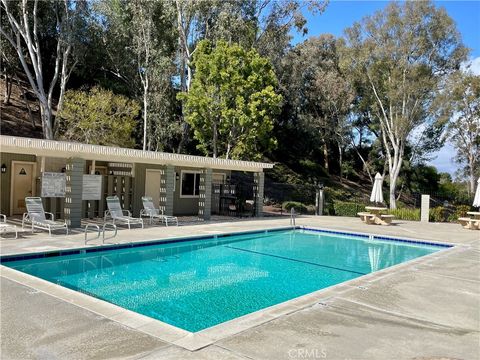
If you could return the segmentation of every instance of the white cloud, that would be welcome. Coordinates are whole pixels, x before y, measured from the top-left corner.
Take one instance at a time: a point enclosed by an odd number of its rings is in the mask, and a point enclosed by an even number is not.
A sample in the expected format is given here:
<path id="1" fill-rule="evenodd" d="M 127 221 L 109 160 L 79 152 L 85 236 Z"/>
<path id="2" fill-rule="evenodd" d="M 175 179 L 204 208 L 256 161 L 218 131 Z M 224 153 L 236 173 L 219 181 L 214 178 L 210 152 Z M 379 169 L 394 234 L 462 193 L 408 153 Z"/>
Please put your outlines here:
<path id="1" fill-rule="evenodd" d="M 472 58 L 464 63 L 462 65 L 462 70 L 466 72 L 471 72 L 475 75 L 480 75 L 480 57 L 475 57 L 477 58 Z"/>

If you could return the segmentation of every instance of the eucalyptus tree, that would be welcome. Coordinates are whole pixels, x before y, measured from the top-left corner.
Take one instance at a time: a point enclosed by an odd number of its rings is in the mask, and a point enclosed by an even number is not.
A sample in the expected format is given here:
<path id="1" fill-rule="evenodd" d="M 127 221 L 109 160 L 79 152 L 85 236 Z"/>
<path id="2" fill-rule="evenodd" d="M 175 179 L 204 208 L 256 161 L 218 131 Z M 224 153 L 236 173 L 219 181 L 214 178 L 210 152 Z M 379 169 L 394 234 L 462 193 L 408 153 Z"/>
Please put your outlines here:
<path id="1" fill-rule="evenodd" d="M 308 12 L 314 15 L 322 14 L 328 4 L 328 0 L 253 0 L 254 6 L 254 32 L 253 43 L 250 45 L 257 50 L 261 55 L 269 58 L 278 73 L 281 69 L 281 61 L 291 47 L 292 32 L 296 32 L 306 36 L 308 32 L 307 19 L 305 16 Z"/>
<path id="2" fill-rule="evenodd" d="M 119 87 L 120 92 L 138 99 L 142 104 L 142 146 L 144 150 L 158 148 L 158 142 L 156 137 L 157 127 L 168 128 L 172 118 L 171 113 L 161 119 L 156 114 L 163 113 L 170 106 L 172 79 L 174 75 L 174 61 L 176 33 L 174 18 L 174 8 L 171 2 L 156 0 L 142 0 L 131 2 L 120 2 L 113 0 L 100 0 L 94 5 L 98 15 L 97 24 L 106 58 L 101 68 L 124 86 Z"/>
<path id="3" fill-rule="evenodd" d="M 321 140 L 323 152 L 323 165 L 326 171 L 329 172 L 331 145 L 336 146 L 338 151 L 340 174 L 341 176 L 343 150 L 347 143 L 350 130 L 347 120 L 347 116 L 354 98 L 353 88 L 339 69 L 339 61 L 337 49 L 337 41 L 333 35 L 325 34 L 318 37 L 313 37 L 298 45 L 288 53 L 284 60 L 284 68 L 288 75 L 288 80 L 285 79 L 290 95 L 287 99 L 292 105 L 296 114 L 303 124 L 317 134 Z"/>
<path id="4" fill-rule="evenodd" d="M 378 124 L 380 137 L 385 151 L 388 164 L 389 182 L 389 199 L 391 209 L 396 207 L 396 192 L 397 182 L 404 158 L 405 148 L 409 138 L 414 132 L 423 129 L 430 131 L 435 122 L 435 111 L 430 108 L 441 91 L 445 76 L 457 69 L 465 58 L 467 51 L 463 45 L 455 24 L 443 8 L 438 8 L 428 1 L 418 2 L 391 3 L 384 9 L 364 18 L 361 22 L 356 23 L 345 31 L 346 47 L 342 57 L 344 68 L 351 73 L 352 77 L 364 87 L 363 95 L 369 106 L 369 113 L 374 123 Z"/>
<path id="5" fill-rule="evenodd" d="M 459 172 L 468 178 L 470 195 L 475 192 L 476 179 L 480 174 L 480 76 L 469 73 L 466 74 L 459 71 L 452 76 L 449 80 L 447 89 L 449 99 L 446 100 L 452 117 L 447 130 L 447 136 L 455 148 L 456 153 L 455 160 L 461 167 Z"/>
<path id="6" fill-rule="evenodd" d="M 3 24 L 0 28 L 0 32 L 3 38 L 7 40 L 16 52 L 24 72 L 33 91 L 39 101 L 42 123 L 43 134 L 46 139 L 53 139 L 53 132 L 54 92 L 60 78 L 60 93 L 58 101 L 61 107 L 67 81 L 76 62 L 71 63 L 73 41 L 72 32 L 77 13 L 84 8 L 84 2 L 79 1 L 75 3 L 69 0 L 57 1 L 30 1 L 24 0 L 16 2 L 1 0 L 2 20 Z M 53 42 L 55 48 L 49 53 L 48 42 Z"/>

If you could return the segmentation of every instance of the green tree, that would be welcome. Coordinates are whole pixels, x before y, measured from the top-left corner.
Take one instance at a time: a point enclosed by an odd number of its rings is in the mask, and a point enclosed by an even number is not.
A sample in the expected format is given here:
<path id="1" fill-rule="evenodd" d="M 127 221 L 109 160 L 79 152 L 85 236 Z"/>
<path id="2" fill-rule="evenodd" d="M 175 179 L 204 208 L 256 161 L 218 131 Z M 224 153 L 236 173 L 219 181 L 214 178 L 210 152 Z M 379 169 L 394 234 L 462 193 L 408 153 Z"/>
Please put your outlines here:
<path id="1" fill-rule="evenodd" d="M 472 195 L 475 191 L 476 180 L 480 173 L 480 76 L 457 71 L 449 80 L 446 90 L 450 100 L 445 102 L 449 105 L 449 110 L 452 115 L 447 131 L 448 138 L 453 145 L 456 151 L 455 161 L 460 165 L 459 173 L 469 179 L 469 191 Z"/>
<path id="2" fill-rule="evenodd" d="M 347 142 L 349 129 L 346 119 L 354 98 L 354 93 L 351 85 L 340 71 L 337 50 L 337 41 L 333 35 L 325 34 L 318 37 L 313 37 L 298 45 L 288 53 L 284 60 L 285 67 L 289 68 L 287 85 L 288 99 L 302 123 L 301 125 L 308 128 L 312 132 L 318 134 L 322 142 L 323 162 L 325 170 L 329 173 L 329 158 L 330 148 L 334 146 L 338 151 L 339 167 L 341 176 L 342 161 L 344 149 Z"/>
<path id="3" fill-rule="evenodd" d="M 139 115 L 140 107 L 138 103 L 121 95 L 116 95 L 112 92 L 98 87 L 94 87 L 90 91 L 70 90 L 66 90 L 63 108 L 57 115 L 58 123 L 58 133 L 57 138 L 65 140 L 93 144 L 112 146 L 133 147 L 135 143 L 132 137 L 132 132 L 135 127 L 136 119 Z"/>
<path id="4" fill-rule="evenodd" d="M 193 59 L 193 65 L 195 73 L 189 92 L 180 94 L 180 98 L 184 100 L 185 118 L 194 131 L 194 137 L 199 142 L 198 147 L 205 155 L 237 159 L 257 159 L 261 157 L 262 153 L 275 145 L 276 141 L 271 137 L 270 132 L 273 128 L 273 117 L 277 113 L 282 97 L 275 92 L 277 81 L 271 65 L 267 59 L 262 57 L 254 50 L 247 51 L 238 45 L 230 45 L 220 40 L 215 48 L 210 41 L 202 41 L 198 46 Z"/>
<path id="5" fill-rule="evenodd" d="M 122 93 L 138 100 L 142 105 L 142 113 L 141 138 L 143 150 L 149 150 L 163 148 L 161 141 L 171 137 L 169 132 L 176 129 L 172 124 L 176 118 L 173 112 L 176 104 L 172 104 L 173 78 L 175 74 L 175 68 L 174 59 L 176 48 L 175 8 L 171 2 L 158 0 L 121 1 L 115 0 L 100 0 L 94 4 L 99 39 L 100 53 L 96 58 L 96 66 L 102 70 L 108 77 L 109 81 L 100 81 L 104 86 L 110 88 L 117 93 Z M 102 63 L 97 63 L 103 54 Z"/>
<path id="6" fill-rule="evenodd" d="M 437 119 L 431 106 L 436 98 L 441 92 L 446 75 L 459 68 L 460 64 L 465 58 L 467 52 L 462 43 L 454 22 L 443 8 L 437 8 L 429 1 L 390 3 L 385 9 L 365 18 L 346 30 L 346 50 L 343 54 L 343 63 L 355 80 L 363 86 L 364 101 L 368 102 L 369 114 L 378 129 L 388 162 L 390 208 L 396 208 L 396 192 L 397 182 L 404 158 L 405 148 L 409 138 L 415 130 L 423 129 L 431 134 Z M 416 147 L 421 148 L 422 144 L 417 142 Z M 429 136 L 420 136 L 425 140 Z"/>

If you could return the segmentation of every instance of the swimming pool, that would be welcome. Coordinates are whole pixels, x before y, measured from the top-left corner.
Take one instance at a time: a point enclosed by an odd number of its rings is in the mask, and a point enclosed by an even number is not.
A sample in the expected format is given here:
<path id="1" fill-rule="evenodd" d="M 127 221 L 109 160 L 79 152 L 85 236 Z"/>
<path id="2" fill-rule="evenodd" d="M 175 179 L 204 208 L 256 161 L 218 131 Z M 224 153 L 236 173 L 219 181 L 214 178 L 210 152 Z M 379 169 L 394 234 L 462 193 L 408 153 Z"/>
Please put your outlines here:
<path id="1" fill-rule="evenodd" d="M 9 267 L 66 287 L 79 291 L 186 330 L 195 332 L 264 308 L 407 261 L 441 250 L 445 245 L 422 243 L 306 229 L 257 232 L 197 239 L 177 239 L 170 242 L 122 245 L 114 249 L 95 248 L 37 255 L 32 258 L 2 257 L 2 264 Z"/>

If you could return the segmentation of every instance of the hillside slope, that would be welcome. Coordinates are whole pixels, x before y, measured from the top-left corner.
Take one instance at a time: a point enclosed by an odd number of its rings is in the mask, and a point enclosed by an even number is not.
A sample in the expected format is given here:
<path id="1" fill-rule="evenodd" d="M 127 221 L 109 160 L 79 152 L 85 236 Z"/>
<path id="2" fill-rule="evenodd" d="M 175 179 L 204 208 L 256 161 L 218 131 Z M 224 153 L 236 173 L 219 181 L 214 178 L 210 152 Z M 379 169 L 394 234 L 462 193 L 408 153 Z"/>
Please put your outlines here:
<path id="1" fill-rule="evenodd" d="M 43 137 L 40 114 L 40 110 L 38 101 L 33 93 L 29 89 L 29 85 L 25 82 L 20 80 L 18 83 L 15 79 L 12 85 L 11 95 L 8 103 L 4 103 L 5 85 L 5 79 L 0 80 L 0 89 L 2 96 L 0 103 L 0 133 L 4 135 L 20 136 L 24 137 L 41 138 Z"/>
<path id="2" fill-rule="evenodd" d="M 29 88 L 29 84 L 23 80 L 19 82 L 15 80 L 13 84 L 9 103 L 5 104 L 3 96 L 0 102 L 0 133 L 4 135 L 20 136 L 24 137 L 39 138 L 43 137 L 38 101 Z M 337 196 L 343 197 L 368 198 L 370 194 L 371 188 L 370 182 L 367 178 L 363 178 L 357 181 L 352 181 L 345 179 L 340 180 L 338 176 L 331 176 L 324 179 L 323 184 L 336 191 Z M 276 188 L 283 192 L 288 196 L 289 190 L 306 183 L 300 180 L 306 176 L 290 169 L 284 164 L 278 164 L 274 173 L 267 173 L 267 186 L 271 186 Z M 5 81 L 2 79 L 0 83 L 1 94 L 3 95 L 5 91 Z M 280 186 L 287 183 L 296 185 L 292 185 L 287 189 Z"/>

